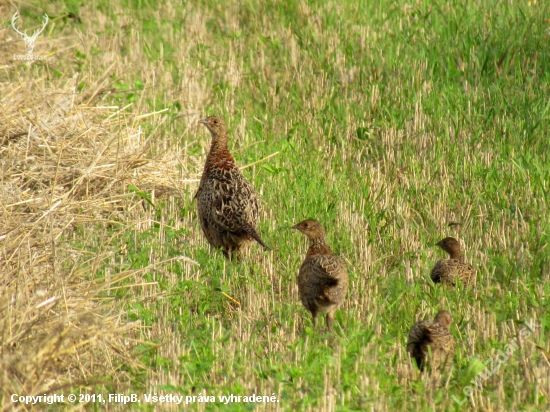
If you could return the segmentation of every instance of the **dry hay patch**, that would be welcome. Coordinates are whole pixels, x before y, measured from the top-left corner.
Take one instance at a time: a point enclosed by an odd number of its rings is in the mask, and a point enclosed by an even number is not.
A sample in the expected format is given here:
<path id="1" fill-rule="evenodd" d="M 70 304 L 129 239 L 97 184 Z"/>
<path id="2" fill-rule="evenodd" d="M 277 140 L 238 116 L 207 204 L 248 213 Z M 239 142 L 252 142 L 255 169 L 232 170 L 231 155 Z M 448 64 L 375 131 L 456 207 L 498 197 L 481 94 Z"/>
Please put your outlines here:
<path id="1" fill-rule="evenodd" d="M 101 106 L 96 92 L 86 95 L 75 92 L 77 79 L 55 88 L 43 86 L 39 79 L 21 84 L 0 83 L 0 125 L 0 252 L 0 337 L 0 401 L 2 408 L 11 409 L 10 394 L 40 395 L 64 388 L 106 380 L 119 384 L 129 382 L 128 370 L 142 367 L 133 352 L 140 322 L 129 322 L 120 302 L 104 293 L 110 288 L 125 287 L 120 281 L 133 277 L 137 279 L 147 269 L 125 270 L 116 265 L 104 228 L 114 222 L 124 231 L 135 226 L 144 227 L 143 208 L 134 206 L 144 201 L 128 188 L 134 186 L 157 197 L 179 195 L 194 177 L 186 168 L 187 158 L 178 146 L 160 150 L 152 144 L 166 122 L 166 113 L 137 114 L 117 107 Z"/>

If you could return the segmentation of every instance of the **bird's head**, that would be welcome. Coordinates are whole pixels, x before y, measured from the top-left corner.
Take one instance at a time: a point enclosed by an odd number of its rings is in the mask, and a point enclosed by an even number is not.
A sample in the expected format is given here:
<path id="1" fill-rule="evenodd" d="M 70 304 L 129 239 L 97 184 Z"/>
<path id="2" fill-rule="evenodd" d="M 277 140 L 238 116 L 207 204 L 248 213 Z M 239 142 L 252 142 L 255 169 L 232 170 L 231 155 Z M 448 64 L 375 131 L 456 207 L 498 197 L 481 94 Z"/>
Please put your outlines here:
<path id="1" fill-rule="evenodd" d="M 227 133 L 226 126 L 223 120 L 219 117 L 214 116 L 210 116 L 198 121 L 206 126 L 213 136 L 223 135 Z"/>
<path id="2" fill-rule="evenodd" d="M 452 237 L 447 237 L 442 240 L 436 243 L 436 246 L 438 246 L 452 256 L 459 256 L 461 255 L 460 248 L 460 244 L 457 239 L 456 239 Z"/>
<path id="3" fill-rule="evenodd" d="M 450 313 L 450 312 L 444 310 L 440 310 L 437 314 L 434 320 L 434 322 L 439 324 L 444 327 L 449 328 L 452 322 L 452 317 Z"/>
<path id="4" fill-rule="evenodd" d="M 311 239 L 315 238 L 324 237 L 325 235 L 325 231 L 322 225 L 317 221 L 313 219 L 307 219 L 291 227 L 293 229 L 299 230 L 300 232 L 304 233 L 307 237 Z"/>

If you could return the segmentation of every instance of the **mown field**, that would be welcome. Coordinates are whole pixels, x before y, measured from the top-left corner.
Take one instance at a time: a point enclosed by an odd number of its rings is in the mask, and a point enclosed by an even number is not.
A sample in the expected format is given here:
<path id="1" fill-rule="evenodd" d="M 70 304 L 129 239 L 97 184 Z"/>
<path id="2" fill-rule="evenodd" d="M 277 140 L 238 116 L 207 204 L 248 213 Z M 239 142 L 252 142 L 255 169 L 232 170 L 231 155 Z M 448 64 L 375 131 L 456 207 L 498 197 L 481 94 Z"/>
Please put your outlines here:
<path id="1" fill-rule="evenodd" d="M 12 395 L 137 394 L 141 403 L 78 403 L 85 410 L 123 410 L 440 411 L 544 411 L 550 409 L 550 296 L 550 120 L 550 31 L 548 3 L 532 1 L 265 1 L 51 1 L 0 2 L 0 271 L 0 402 L 3 410 L 71 409 L 75 403 L 28 405 L 12 402 Z M 208 115 L 223 116 L 230 130 L 230 149 L 261 198 L 263 210 L 259 230 L 270 251 L 254 245 L 243 260 L 233 264 L 208 246 L 200 228 L 193 200 L 211 136 L 198 120 Z M 296 275 L 307 249 L 306 238 L 289 227 L 306 218 L 316 218 L 327 228 L 329 245 L 347 263 L 351 286 L 345 306 L 337 313 L 334 333 L 326 333 L 323 323 L 315 330 L 297 295 Z M 418 372 L 405 350 L 408 331 L 416 320 L 434 316 L 440 308 L 451 311 L 455 320 L 450 329 L 458 344 L 451 372 L 435 383 Z M 433 244 L 447 236 L 460 238 L 466 258 L 478 271 L 476 288 L 442 288 L 428 278 L 433 264 L 446 255 Z M 18 6 L 20 27 L 32 34 L 46 12 L 50 18 L 32 53 L 47 58 L 30 63 L 13 58 L 26 52 L 23 42 L 10 23 Z M 220 402 L 218 396 L 274 396 L 278 402 Z M 185 396 L 182 404 L 145 402 L 146 394 Z"/>

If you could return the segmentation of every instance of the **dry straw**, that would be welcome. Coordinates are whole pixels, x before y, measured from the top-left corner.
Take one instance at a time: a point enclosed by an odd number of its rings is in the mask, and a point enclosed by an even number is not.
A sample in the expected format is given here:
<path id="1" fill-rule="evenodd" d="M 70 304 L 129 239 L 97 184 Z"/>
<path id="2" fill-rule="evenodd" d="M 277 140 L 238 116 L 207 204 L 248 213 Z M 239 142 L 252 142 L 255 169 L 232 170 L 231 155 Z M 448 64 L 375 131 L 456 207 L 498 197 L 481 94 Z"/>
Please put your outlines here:
<path id="1" fill-rule="evenodd" d="M 0 84 L 0 274 L 0 407 L 8 410 L 15 406 L 10 400 L 11 393 L 29 396 L 54 393 L 68 387 L 105 380 L 124 385 L 131 379 L 123 369 L 143 367 L 131 352 L 137 341 L 139 322 L 131 322 L 107 291 L 146 283 L 141 277 L 149 268 L 122 271 L 110 263 L 116 260 L 115 252 L 109 249 L 106 226 L 114 222 L 123 229 L 150 226 L 153 220 L 144 220 L 135 205 L 143 200 L 128 189 L 133 186 L 158 197 L 178 194 L 197 177 L 186 170 L 187 158 L 179 147 L 169 148 L 155 158 L 151 143 L 168 118 L 163 112 L 135 115 L 130 109 L 102 106 L 100 96 L 108 90 L 99 79 L 83 93 L 74 92 L 81 79 L 75 78 L 65 84 L 52 84 L 29 74 L 27 79 Z M 150 126 L 148 136 L 142 130 L 145 121 Z"/>

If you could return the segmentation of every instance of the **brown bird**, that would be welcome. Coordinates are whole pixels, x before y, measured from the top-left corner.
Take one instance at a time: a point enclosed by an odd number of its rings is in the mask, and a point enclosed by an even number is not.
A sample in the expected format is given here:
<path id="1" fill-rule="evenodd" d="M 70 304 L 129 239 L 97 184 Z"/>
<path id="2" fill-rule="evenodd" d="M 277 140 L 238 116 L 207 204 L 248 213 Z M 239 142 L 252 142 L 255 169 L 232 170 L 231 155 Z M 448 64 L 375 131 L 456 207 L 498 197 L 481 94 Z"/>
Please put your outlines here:
<path id="1" fill-rule="evenodd" d="M 306 235 L 309 240 L 309 247 L 305 259 L 300 268 L 298 276 L 298 288 L 301 301 L 304 306 L 312 315 L 314 328 L 316 324 L 316 317 L 319 312 L 326 313 L 326 325 L 331 331 L 335 313 L 344 300 L 348 289 L 348 275 L 344 262 L 334 255 L 325 240 L 326 236 L 325 231 L 321 224 L 315 220 L 307 219 L 291 227 Z"/>
<path id="2" fill-rule="evenodd" d="M 449 259 L 443 259 L 438 261 L 433 268 L 431 272 L 431 279 L 436 283 L 441 283 L 455 286 L 456 280 L 457 279 L 466 286 L 475 282 L 476 274 L 474 268 L 470 265 L 464 262 L 459 242 L 454 238 L 448 237 L 435 244 L 438 246 L 449 254 Z"/>
<path id="3" fill-rule="evenodd" d="M 439 371 L 441 367 L 444 370 L 451 366 L 456 344 L 454 339 L 449 330 L 452 319 L 451 314 L 447 311 L 439 311 L 433 322 L 426 320 L 420 321 L 414 324 L 409 333 L 407 346 L 407 350 L 415 360 L 417 365 L 422 372 L 426 364 L 430 365 L 432 371 Z"/>
<path id="4" fill-rule="evenodd" d="M 207 127 L 212 136 L 211 146 L 206 161 L 197 194 L 197 211 L 203 231 L 210 245 L 216 248 L 223 248 L 223 254 L 231 260 L 233 252 L 238 253 L 242 246 L 255 240 L 267 250 L 267 247 L 256 230 L 259 213 L 257 197 L 250 183 L 242 175 L 228 149 L 228 133 L 224 121 L 218 117 L 211 116 L 199 121 Z"/>

